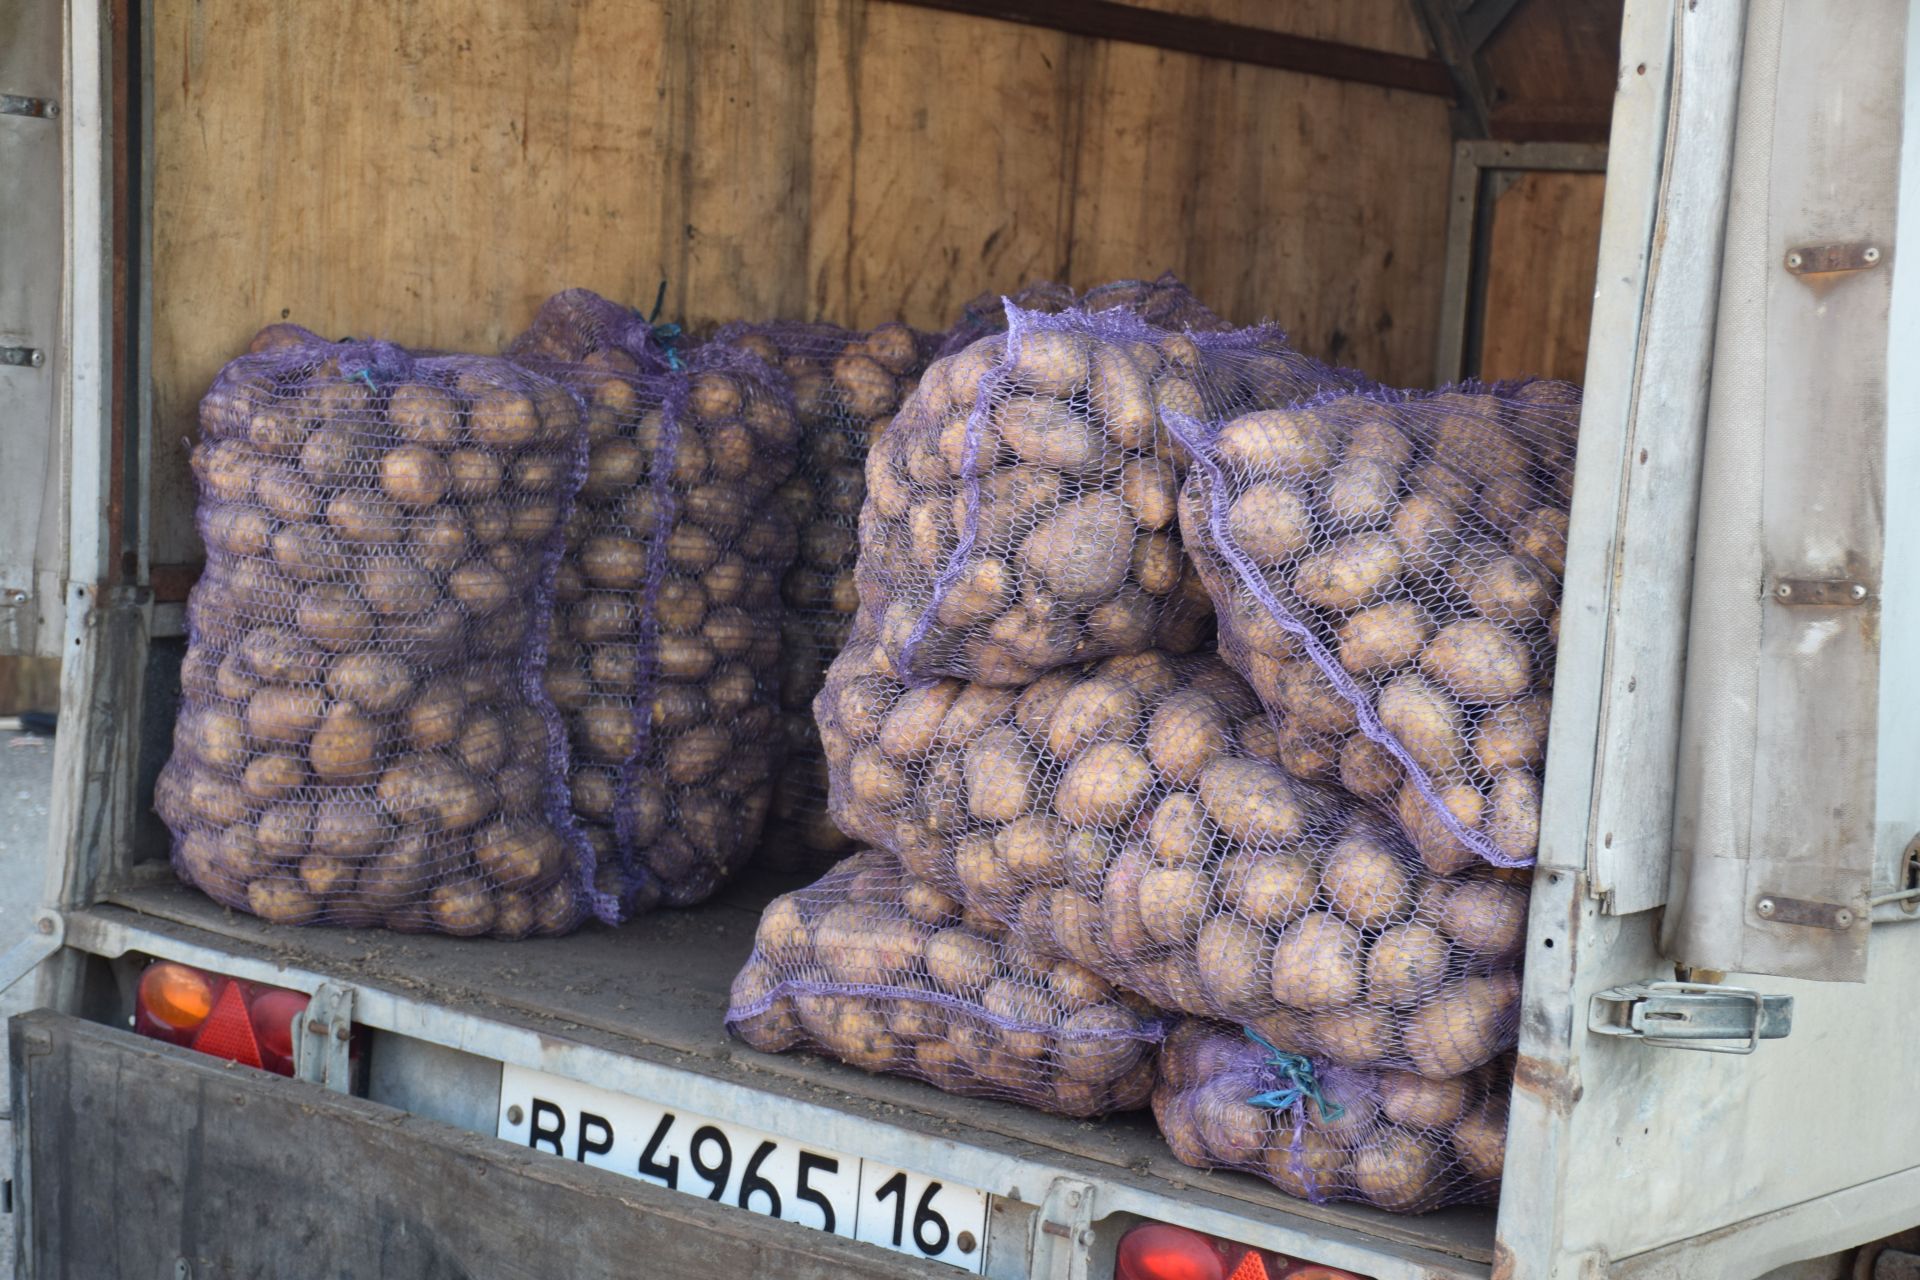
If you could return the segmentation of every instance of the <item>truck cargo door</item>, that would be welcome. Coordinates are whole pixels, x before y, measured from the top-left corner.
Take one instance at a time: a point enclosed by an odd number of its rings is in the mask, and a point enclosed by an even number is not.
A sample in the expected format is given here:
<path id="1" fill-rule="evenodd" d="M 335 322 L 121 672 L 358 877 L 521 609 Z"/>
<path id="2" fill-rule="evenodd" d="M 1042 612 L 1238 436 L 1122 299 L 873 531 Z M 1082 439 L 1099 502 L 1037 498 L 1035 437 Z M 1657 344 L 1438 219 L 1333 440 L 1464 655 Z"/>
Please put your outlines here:
<path id="1" fill-rule="evenodd" d="M 1910 742 L 1914 705 L 1889 706 L 1883 694 L 1911 688 L 1912 631 L 1888 626 L 1913 597 L 1911 421 L 1897 424 L 1889 398 L 1889 315 L 1898 276 L 1896 198 L 1901 179 L 1903 48 L 1895 5 L 1752 5 L 1740 91 L 1701 484 L 1673 832 L 1672 876 L 1662 949 L 1679 963 L 1715 970 L 1846 981 L 1865 980 L 1872 901 L 1904 881 L 1895 864 L 1915 832 L 1917 783 L 1910 769 L 1881 793 L 1879 765 L 1915 761 Z"/>
<path id="2" fill-rule="evenodd" d="M 0 592 L 0 656 L 59 654 L 64 623 L 62 584 L 66 562 L 64 448 L 58 428 L 66 364 L 61 340 L 64 255 L 63 129 L 61 123 L 63 14 L 59 4 L 33 1 L 0 9 L 0 181 L 0 424 Z"/>

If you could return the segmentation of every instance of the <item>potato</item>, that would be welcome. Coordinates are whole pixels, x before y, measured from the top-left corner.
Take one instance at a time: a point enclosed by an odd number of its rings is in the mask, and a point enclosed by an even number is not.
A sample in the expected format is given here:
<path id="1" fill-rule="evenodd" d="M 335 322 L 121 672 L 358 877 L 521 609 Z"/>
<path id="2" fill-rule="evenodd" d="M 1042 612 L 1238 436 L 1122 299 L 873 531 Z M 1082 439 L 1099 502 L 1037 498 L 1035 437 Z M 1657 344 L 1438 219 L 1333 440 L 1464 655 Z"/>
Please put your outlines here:
<path id="1" fill-rule="evenodd" d="M 506 605 L 515 593 L 513 584 L 508 577 L 488 561 L 476 559 L 468 561 L 449 572 L 447 583 L 448 593 L 471 614 L 484 615 L 492 613 Z"/>
<path id="2" fill-rule="evenodd" d="M 401 540 L 403 531 L 402 518 L 395 506 L 384 498 L 356 490 L 348 489 L 337 494 L 325 504 L 325 520 L 341 538 L 356 544 L 392 543 Z"/>
<path id="3" fill-rule="evenodd" d="M 530 443 L 540 434 L 542 425 L 539 411 L 531 397 L 519 391 L 501 387 L 490 387 L 474 396 L 468 411 L 469 433 L 473 440 L 486 447 L 511 451 Z"/>
<path id="4" fill-rule="evenodd" d="M 433 888 L 427 895 L 427 909 L 434 927 L 443 932 L 457 936 L 476 936 L 489 932 L 494 926 L 497 914 L 497 907 L 493 894 L 483 881 L 470 879 L 443 883 Z"/>
<path id="5" fill-rule="evenodd" d="M 313 688 L 273 685 L 261 688 L 248 699 L 245 720 L 247 734 L 258 743 L 299 745 L 306 742 L 320 723 L 324 701 L 320 692 Z M 200 754 L 208 759 L 208 750 L 222 750 L 228 731 L 226 725 L 215 716 L 202 721 L 200 732 Z M 209 758 L 209 763 L 224 763 Z M 225 763 L 238 764 L 237 759 Z"/>
<path id="6" fill-rule="evenodd" d="M 344 653 L 333 662 L 327 673 L 326 688 L 335 698 L 351 702 L 368 715 L 386 715 L 402 707 L 413 694 L 412 674 L 399 658 L 372 652 Z"/>
<path id="7" fill-rule="evenodd" d="M 441 602 L 441 596 L 431 574 L 402 557 L 382 555 L 366 561 L 360 576 L 359 589 L 362 597 L 375 613 L 385 617 L 410 616 L 430 610 Z"/>
<path id="8" fill-rule="evenodd" d="M 240 788 L 226 779 L 203 771 L 195 770 L 186 782 L 184 805 L 192 815 L 213 826 L 227 827 L 246 819 L 248 812 L 247 798 Z"/>
<path id="9" fill-rule="evenodd" d="M 1064 882 L 1067 875 L 1066 847 L 1070 831 L 1056 820 L 1042 815 L 1027 815 L 1014 820 L 994 836 L 995 857 L 1012 879 L 1022 884 L 1054 884 Z"/>
<path id="10" fill-rule="evenodd" d="M 1509 770 L 1538 769 L 1544 762 L 1551 701 L 1546 694 L 1537 694 L 1490 708 L 1478 721 L 1471 738 L 1471 752 L 1486 773 L 1497 774 Z"/>
<path id="11" fill-rule="evenodd" d="M 1440 897 L 1436 924 L 1459 948 L 1483 956 L 1503 956 L 1516 952 L 1524 942 L 1528 908 L 1528 894 L 1522 887 L 1486 880 L 1469 880 L 1449 885 Z"/>
<path id="12" fill-rule="evenodd" d="M 1371 602 L 1395 582 L 1404 564 L 1397 542 L 1385 533 L 1361 533 L 1301 559 L 1292 578 L 1292 589 L 1304 600 L 1317 607 L 1348 612 Z"/>
<path id="13" fill-rule="evenodd" d="M 965 750 L 965 773 L 969 812 L 981 821 L 1010 822 L 1030 810 L 1033 779 L 1040 762 L 1015 729 L 999 725 L 981 732 Z M 964 695 L 947 714 L 950 722 L 961 708 Z M 1062 816 L 1074 820 L 1064 804 L 1059 806 Z"/>
<path id="14" fill-rule="evenodd" d="M 1356 927 L 1367 929 L 1381 929 L 1404 915 L 1410 907 L 1413 877 L 1389 844 L 1377 834 L 1364 828 L 1356 828 L 1345 834 L 1328 857 L 1321 875 L 1321 890 L 1331 910 Z"/>
<path id="15" fill-rule="evenodd" d="M 372 638 L 374 622 L 371 611 L 351 588 L 340 584 L 322 584 L 302 594 L 296 609 L 296 619 L 301 634 L 329 652 L 339 653 L 364 647 Z"/>
<path id="16" fill-rule="evenodd" d="M 290 578 L 302 582 L 321 581 L 339 572 L 346 563 L 337 543 L 330 533 L 309 525 L 287 525 L 273 532 L 270 553 L 276 567 Z"/>
<path id="17" fill-rule="evenodd" d="M 691 786 L 706 781 L 718 770 L 734 745 L 731 735 L 724 727 L 711 724 L 690 730 L 668 742 L 664 748 L 663 771 L 669 782 L 681 786 Z"/>
<path id="18" fill-rule="evenodd" d="M 1197 868 L 1156 865 L 1143 872 L 1139 887 L 1139 916 L 1148 936 L 1169 947 L 1182 946 L 1196 935 L 1208 912 L 1208 876 Z"/>
<path id="19" fill-rule="evenodd" d="M 380 848 L 389 830 L 379 811 L 371 789 L 357 788 L 349 791 L 331 793 L 314 806 L 309 844 L 314 853 L 347 862 L 364 858 Z"/>
<path id="20" fill-rule="evenodd" d="M 1400 482 L 1400 467 L 1381 458 L 1349 458 L 1336 466 L 1327 475 L 1323 489 L 1323 499 L 1328 516 L 1334 521 L 1350 529 L 1377 527 L 1386 523 L 1393 509 Z"/>
<path id="21" fill-rule="evenodd" d="M 1362 983 L 1362 939 L 1359 932 L 1325 911 L 1310 911 L 1283 932 L 1273 948 L 1271 992 L 1277 1002 L 1304 1010 L 1331 1009 L 1351 1002 L 1360 996 Z"/>
<path id="22" fill-rule="evenodd" d="M 204 541 L 209 547 L 233 556 L 256 557 L 265 555 L 270 545 L 271 522 L 265 513 L 251 508 L 235 507 L 218 507 L 206 511 L 203 523 Z"/>
<path id="23" fill-rule="evenodd" d="M 1277 767 L 1249 758 L 1221 757 L 1202 768 L 1197 788 L 1207 811 L 1221 832 L 1230 840 L 1252 844 L 1264 843 L 1284 844 L 1303 835 L 1309 816 L 1308 805 L 1294 783 Z"/>
<path id="24" fill-rule="evenodd" d="M 351 703 L 339 702 L 329 707 L 313 735 L 307 749 L 309 768 L 322 779 L 337 780 L 366 776 L 371 780 L 384 732 L 379 722 L 366 718 Z"/>
<path id="25" fill-rule="evenodd" d="M 566 860 L 566 850 L 559 835 L 550 827 L 540 821 L 501 819 L 480 830 L 474 838 L 473 854 L 476 865 L 495 885 L 529 890 L 545 883 L 559 873 Z"/>
<path id="26" fill-rule="evenodd" d="M 1192 1113 L 1195 1126 L 1210 1157 L 1219 1163 L 1236 1166 L 1256 1165 L 1272 1139 L 1271 1120 L 1274 1113 L 1245 1101 L 1245 1084 L 1229 1076 L 1222 1076 L 1204 1083 L 1192 1093 Z"/>
<path id="27" fill-rule="evenodd" d="M 1311 1026 L 1311 1039 L 1320 1058 L 1339 1066 L 1364 1069 L 1394 1058 L 1396 1049 L 1395 1014 L 1369 1003 L 1356 1003 L 1338 1009 L 1314 1014 Z"/>
<path id="28" fill-rule="evenodd" d="M 1267 1003 L 1270 967 L 1269 941 L 1261 929 L 1233 914 L 1220 914 L 1202 923 L 1194 950 L 1203 990 L 1218 1012 L 1235 1017 L 1258 1010 Z"/>
<path id="29" fill-rule="evenodd" d="M 1393 1121 L 1410 1129 L 1440 1129 L 1452 1126 L 1461 1119 L 1467 1106 L 1468 1082 L 1462 1078 L 1432 1080 L 1408 1071 L 1388 1070 L 1380 1073 L 1377 1083 L 1382 1111 Z"/>
<path id="30" fill-rule="evenodd" d="M 209 695 L 229 702 L 244 703 L 260 686 L 260 681 L 253 676 L 242 656 L 236 652 L 228 655 L 220 661 L 215 671 Z"/>
<path id="31" fill-rule="evenodd" d="M 1072 761 L 1060 781 L 1054 799 L 1055 810 L 1067 823 L 1118 826 L 1136 809 L 1153 785 L 1153 773 L 1143 754 L 1122 742 L 1102 741 L 1089 746 Z M 977 798 L 973 810 L 979 815 L 981 801 L 990 799 L 979 794 L 986 780 L 978 780 L 969 772 L 969 793 Z"/>
<path id="32" fill-rule="evenodd" d="M 1465 748 L 1463 718 L 1457 705 L 1446 691 L 1409 672 L 1397 677 L 1380 691 L 1375 706 L 1381 722 L 1420 767 L 1433 774 L 1445 774 L 1457 768 Z"/>
<path id="33" fill-rule="evenodd" d="M 1095 492 L 1065 503 L 1036 524 L 1021 548 L 1023 568 L 1035 574 L 1065 602 L 1091 604 L 1116 591 L 1127 576 L 1134 538 L 1138 530 L 1117 494 Z"/>
<path id="34" fill-rule="evenodd" d="M 434 449 L 412 444 L 399 446 L 385 453 L 380 462 L 380 480 L 383 491 L 395 502 L 406 508 L 429 508 L 440 502 L 451 488 L 452 478 L 446 459 Z"/>
<path id="35" fill-rule="evenodd" d="M 1516 1030 L 1520 987 L 1517 973 L 1506 972 L 1487 976 L 1470 975 L 1442 986 L 1432 1000 L 1408 1013 L 1402 1026 L 1402 1044 L 1407 1059 L 1419 1074 L 1434 1080 L 1458 1076 L 1486 1062 L 1511 1043 Z"/>
<path id="36" fill-rule="evenodd" d="M 247 910 L 273 924 L 304 924 L 318 919 L 323 905 L 296 879 L 274 876 L 257 879 L 247 886 Z"/>
<path id="37" fill-rule="evenodd" d="M 241 788 L 250 799 L 265 801 L 283 798 L 305 783 L 307 778 L 306 771 L 298 756 L 283 752 L 266 752 L 253 757 L 245 767 L 242 777 Z"/>
<path id="38" fill-rule="evenodd" d="M 1508 1124 L 1507 1110 L 1503 1105 L 1490 1101 L 1475 1108 L 1459 1120 L 1451 1136 L 1453 1150 L 1461 1166 L 1471 1177 L 1491 1181 L 1502 1177 L 1504 1165 L 1504 1149 Z"/>
<path id="39" fill-rule="evenodd" d="M 1323 1201 L 1336 1197 L 1349 1183 L 1352 1153 L 1326 1134 L 1308 1127 L 1299 1133 L 1297 1140 L 1290 1134 L 1267 1147 L 1261 1154 L 1260 1171 L 1280 1189 L 1296 1198 Z"/>
<path id="40" fill-rule="evenodd" d="M 1498 852 L 1516 863 L 1534 858 L 1539 840 L 1541 794 L 1539 780 L 1530 773 L 1508 770 L 1494 779 L 1483 831 Z"/>
<path id="41" fill-rule="evenodd" d="M 962 835 L 955 848 L 953 867 L 963 895 L 970 904 L 993 903 L 996 907 L 1009 901 L 1019 892 L 1020 884 L 1000 858 L 993 835 L 982 829 Z"/>
<path id="42" fill-rule="evenodd" d="M 905 773 L 889 761 L 874 747 L 865 747 L 854 753 L 847 774 L 847 786 L 852 797 L 860 803 L 882 811 L 905 802 L 912 792 L 912 782 Z"/>
<path id="43" fill-rule="evenodd" d="M 1487 703 L 1506 702 L 1527 691 L 1532 679 L 1531 656 L 1526 646 L 1507 629 L 1486 619 L 1466 619 L 1449 624 L 1441 629 L 1420 655 L 1421 671 L 1464 701 Z"/>
<path id="44" fill-rule="evenodd" d="M 1410 600 L 1396 600 L 1370 607 L 1348 617 L 1336 630 L 1335 636 L 1340 662 L 1348 671 L 1358 673 L 1400 667 L 1420 657 L 1432 634 L 1432 626 L 1420 604 Z"/>
<path id="45" fill-rule="evenodd" d="M 1225 709 L 1218 700 L 1199 689 L 1183 689 L 1167 696 L 1153 713 L 1145 744 L 1148 758 L 1161 776 L 1177 785 L 1193 785 L 1213 762 L 1219 760 L 1230 747 L 1230 738 Z"/>
<path id="46" fill-rule="evenodd" d="M 1205 863 L 1211 855 L 1214 834 L 1201 801 L 1193 793 L 1181 791 L 1169 794 L 1156 805 L 1148 822 L 1147 843 L 1157 862 L 1171 866 Z"/>
<path id="47" fill-rule="evenodd" d="M 441 448 L 456 442 L 460 428 L 460 405 L 453 395 L 443 389 L 418 383 L 402 383 L 392 388 L 388 395 L 387 418 L 401 438 L 415 444 Z"/>
<path id="48" fill-rule="evenodd" d="M 1482 862 L 1477 853 L 1456 836 L 1416 787 L 1410 783 L 1402 787 L 1396 803 L 1396 815 L 1426 867 L 1436 875 L 1451 875 Z M 1441 786 L 1439 794 L 1444 809 L 1465 829 L 1472 830 L 1479 826 L 1486 807 L 1486 798 L 1472 784 L 1461 782 Z"/>
<path id="49" fill-rule="evenodd" d="M 1243 917 L 1264 927 L 1281 925 L 1299 918 L 1312 903 L 1315 895 L 1316 881 L 1312 865 L 1305 858 L 1244 850 L 1231 853 L 1219 866 L 1226 899 Z"/>
<path id="50" fill-rule="evenodd" d="M 1274 700 L 1289 714 L 1288 737 L 1303 734 L 1346 734 L 1357 728 L 1357 715 L 1353 705 L 1314 661 L 1302 660 L 1284 665 L 1279 672 L 1278 688 Z"/>
<path id="51" fill-rule="evenodd" d="M 1405 1212 L 1429 1206 L 1439 1194 L 1444 1177 L 1444 1167 L 1435 1149 L 1423 1138 L 1394 1129 L 1384 1129 L 1367 1145 L 1354 1152 L 1352 1159 L 1352 1179 L 1354 1188 L 1368 1201 L 1382 1208 Z"/>
<path id="52" fill-rule="evenodd" d="M 313 427 L 299 451 L 299 467 L 309 480 L 317 484 L 335 484 L 347 480 L 352 473 L 358 454 L 353 431 L 342 425 L 323 424 Z"/>
<path id="53" fill-rule="evenodd" d="M 1141 711 L 1140 699 L 1129 685 L 1116 678 L 1097 674 L 1072 685 L 1063 691 L 1050 717 L 1045 736 L 1046 747 L 1055 756 L 1065 761 L 1096 739 L 1125 740 L 1138 728 Z"/>
<path id="54" fill-rule="evenodd" d="M 1250 485 L 1231 502 L 1227 518 L 1227 538 L 1261 567 L 1276 567 L 1289 561 L 1311 546 L 1313 528 L 1312 519 L 1305 502 L 1295 490 L 1281 480 L 1268 480 Z"/>
<path id="55" fill-rule="evenodd" d="M 1163 458 L 1132 458 L 1122 465 L 1120 476 L 1120 495 L 1128 511 L 1139 526 L 1147 530 L 1167 530 L 1175 523 L 1179 490 L 1179 478 L 1173 464 Z"/>
<path id="56" fill-rule="evenodd" d="M 1525 627 L 1545 618 L 1552 607 L 1552 587 L 1544 569 L 1490 547 L 1473 547 L 1466 550 L 1447 569 L 1453 583 L 1467 598 L 1475 611 L 1487 619 L 1510 622 Z"/>
<path id="57" fill-rule="evenodd" d="M 1223 425 L 1215 443 L 1217 460 L 1239 473 L 1270 477 L 1298 477 L 1319 474 L 1332 464 L 1330 434 L 1313 410 L 1265 410 L 1244 415 Z"/>
<path id="58" fill-rule="evenodd" d="M 1446 978 L 1449 953 L 1446 937 L 1430 925 L 1414 922 L 1396 925 L 1383 931 L 1369 950 L 1367 961 L 1367 991 L 1369 1000 L 1376 1004 L 1397 1008 L 1406 1008 L 1432 997 Z"/>

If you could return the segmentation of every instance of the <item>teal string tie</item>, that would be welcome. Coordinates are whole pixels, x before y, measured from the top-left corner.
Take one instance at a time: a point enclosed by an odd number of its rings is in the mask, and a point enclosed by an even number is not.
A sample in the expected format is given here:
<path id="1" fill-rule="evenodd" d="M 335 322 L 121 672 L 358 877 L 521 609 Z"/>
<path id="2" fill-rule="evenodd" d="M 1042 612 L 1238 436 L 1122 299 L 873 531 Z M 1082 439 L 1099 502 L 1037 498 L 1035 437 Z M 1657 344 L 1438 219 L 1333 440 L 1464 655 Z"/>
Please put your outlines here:
<path id="1" fill-rule="evenodd" d="M 658 318 L 664 306 L 668 283 L 663 277 L 658 288 L 655 301 L 647 319 L 651 338 L 658 342 L 664 350 L 671 369 L 678 370 L 683 367 L 675 345 L 682 334 L 682 327 L 676 323 L 658 323 Z"/>
<path id="2" fill-rule="evenodd" d="M 356 376 L 360 379 L 368 386 L 369 390 L 378 393 L 378 388 L 373 379 L 369 369 L 363 366 L 358 372 Z"/>
<path id="3" fill-rule="evenodd" d="M 1277 1078 L 1286 1082 L 1283 1087 L 1257 1093 L 1246 1099 L 1250 1105 L 1277 1110 L 1292 1109 L 1304 1099 L 1312 1099 L 1324 1121 L 1336 1121 L 1344 1115 L 1344 1107 L 1324 1098 L 1312 1060 L 1306 1056 L 1280 1050 L 1260 1033 L 1250 1027 L 1242 1027 L 1246 1036 L 1266 1050 L 1268 1057 L 1265 1066 L 1272 1070 Z"/>

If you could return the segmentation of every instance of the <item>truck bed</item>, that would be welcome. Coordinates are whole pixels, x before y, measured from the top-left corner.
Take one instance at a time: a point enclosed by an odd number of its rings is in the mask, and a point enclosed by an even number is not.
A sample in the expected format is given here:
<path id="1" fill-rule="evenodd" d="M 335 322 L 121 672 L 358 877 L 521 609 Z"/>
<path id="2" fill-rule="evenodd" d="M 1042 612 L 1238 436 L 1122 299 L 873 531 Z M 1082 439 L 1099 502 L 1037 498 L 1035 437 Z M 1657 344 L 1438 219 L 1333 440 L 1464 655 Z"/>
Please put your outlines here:
<path id="1" fill-rule="evenodd" d="M 554 1038 L 878 1120 L 882 1123 L 1073 1170 L 1096 1183 L 1119 1182 L 1179 1205 L 1274 1221 L 1320 1236 L 1357 1235 L 1467 1264 L 1465 1274 L 1483 1273 L 1493 1254 L 1494 1218 L 1492 1207 L 1456 1208 L 1408 1219 L 1353 1205 L 1316 1206 L 1289 1198 L 1249 1175 L 1189 1169 L 1173 1159 L 1145 1111 L 1091 1122 L 1058 1117 L 1002 1102 L 956 1097 L 909 1079 L 868 1074 L 811 1054 L 760 1055 L 727 1036 L 721 1021 L 731 980 L 750 950 L 754 925 L 767 900 L 790 886 L 767 876 L 749 877 L 702 908 L 656 914 L 616 930 L 592 926 L 571 937 L 508 943 L 345 929 L 276 927 L 221 907 L 150 863 L 141 882 L 70 918 L 69 943 L 98 954 L 218 952 L 328 978 L 477 1020 Z"/>

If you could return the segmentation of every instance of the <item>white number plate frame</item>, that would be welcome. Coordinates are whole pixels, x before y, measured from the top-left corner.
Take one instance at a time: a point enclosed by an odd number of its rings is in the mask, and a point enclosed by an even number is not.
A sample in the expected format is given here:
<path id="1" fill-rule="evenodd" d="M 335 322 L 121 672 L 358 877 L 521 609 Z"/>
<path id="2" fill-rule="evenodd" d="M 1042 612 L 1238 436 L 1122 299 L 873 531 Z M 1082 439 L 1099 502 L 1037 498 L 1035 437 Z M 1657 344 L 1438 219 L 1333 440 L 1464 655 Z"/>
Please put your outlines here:
<path id="1" fill-rule="evenodd" d="M 668 1108 L 657 1103 L 508 1064 L 503 1067 L 497 1136 L 506 1141 L 705 1198 L 980 1274 L 985 1269 L 990 1194 L 856 1156 L 817 1148 L 776 1133 Z"/>

